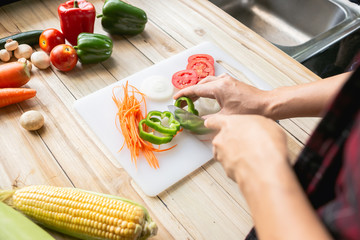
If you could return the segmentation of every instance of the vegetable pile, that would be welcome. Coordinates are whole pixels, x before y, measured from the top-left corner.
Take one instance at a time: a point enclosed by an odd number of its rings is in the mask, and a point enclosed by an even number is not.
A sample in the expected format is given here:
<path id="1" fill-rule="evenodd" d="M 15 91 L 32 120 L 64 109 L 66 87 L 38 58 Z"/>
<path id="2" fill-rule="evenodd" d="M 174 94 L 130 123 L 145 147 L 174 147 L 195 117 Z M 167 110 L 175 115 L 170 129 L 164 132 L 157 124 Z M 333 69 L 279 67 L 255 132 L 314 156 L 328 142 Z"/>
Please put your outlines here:
<path id="1" fill-rule="evenodd" d="M 58 14 L 60 21 L 61 31 L 51 28 L 44 31 L 39 40 L 39 44 L 42 50 L 50 55 L 50 60 L 53 66 L 62 71 L 70 71 L 75 67 L 78 60 L 83 64 L 91 64 L 103 62 L 109 58 L 112 53 L 113 43 L 110 37 L 100 34 L 94 33 L 94 25 L 96 17 L 96 11 L 93 4 L 84 0 L 70 0 L 58 6 Z M 133 35 L 141 33 L 144 29 L 147 22 L 147 18 L 146 14 L 143 10 L 119 0 L 106 0 L 102 9 L 103 13 L 97 16 L 101 18 L 101 23 L 104 30 L 112 34 Z M 66 39 L 70 44 L 65 44 Z M 62 45 L 62 47 L 57 46 Z"/>
<path id="2" fill-rule="evenodd" d="M 65 43 L 65 37 L 63 33 L 58 30 L 53 28 L 44 30 L 39 39 L 39 46 L 44 52 L 50 55 L 48 60 L 43 58 L 43 61 L 50 61 L 53 66 L 59 70 L 65 72 L 72 70 L 76 65 L 79 59 L 82 64 L 97 63 L 107 60 L 111 56 L 113 44 L 111 39 L 107 36 L 100 34 L 82 32 L 75 34 L 77 38 L 74 46 Z M 41 63 L 37 67 L 41 69 Z M 75 46 L 77 42 L 79 45 Z"/>
<path id="3" fill-rule="evenodd" d="M 111 37 L 100 34 L 93 33 L 96 16 L 96 11 L 94 5 L 84 0 L 71 0 L 58 5 L 58 13 L 60 21 L 61 31 L 54 28 L 50 28 L 43 30 L 36 30 L 20 33 L 0 39 L 0 60 L 3 62 L 9 62 L 13 56 L 18 59 L 18 63 L 10 63 L 0 65 L 0 107 L 2 107 L 28 99 L 36 95 L 36 91 L 32 89 L 26 89 L 20 88 L 30 80 L 30 72 L 33 64 L 39 69 L 47 69 L 51 64 L 58 70 L 66 72 L 72 70 L 76 65 L 79 59 L 82 64 L 91 64 L 103 62 L 109 58 L 112 53 L 113 43 Z M 133 35 L 141 33 L 144 29 L 147 22 L 147 18 L 146 14 L 143 10 L 119 0 L 106 0 L 103 6 L 102 22 L 103 28 L 108 32 L 114 34 L 129 34 Z M 31 45 L 38 43 L 42 51 L 34 51 Z M 66 40 L 70 43 L 66 45 Z"/>

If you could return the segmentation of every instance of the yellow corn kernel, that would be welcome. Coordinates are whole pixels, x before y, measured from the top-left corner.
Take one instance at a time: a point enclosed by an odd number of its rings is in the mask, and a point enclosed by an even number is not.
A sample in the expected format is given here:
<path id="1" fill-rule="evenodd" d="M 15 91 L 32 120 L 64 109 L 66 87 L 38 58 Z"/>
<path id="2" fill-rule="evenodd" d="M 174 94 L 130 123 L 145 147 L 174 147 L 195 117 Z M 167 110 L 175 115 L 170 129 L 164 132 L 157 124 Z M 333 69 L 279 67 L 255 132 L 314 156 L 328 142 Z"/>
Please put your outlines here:
<path id="1" fill-rule="evenodd" d="M 1 195 L 7 195 L 5 202 L 22 212 L 29 217 L 40 224 L 51 229 L 82 239 L 122 239 L 127 240 L 134 239 L 144 239 L 156 235 L 157 231 L 157 227 L 144 207 L 129 200 L 113 196 L 90 192 L 74 188 L 65 188 L 41 185 L 34 185 L 11 191 L 0 191 L 0 199 L 5 198 Z"/>

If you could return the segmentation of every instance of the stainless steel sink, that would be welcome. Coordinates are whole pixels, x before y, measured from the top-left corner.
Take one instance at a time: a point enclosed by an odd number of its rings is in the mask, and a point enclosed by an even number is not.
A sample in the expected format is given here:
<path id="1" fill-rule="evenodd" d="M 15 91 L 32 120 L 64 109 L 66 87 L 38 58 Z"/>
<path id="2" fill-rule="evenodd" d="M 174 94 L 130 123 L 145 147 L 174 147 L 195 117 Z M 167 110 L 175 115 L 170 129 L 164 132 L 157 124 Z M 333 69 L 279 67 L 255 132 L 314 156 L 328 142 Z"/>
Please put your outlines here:
<path id="1" fill-rule="evenodd" d="M 360 7 L 355 4 L 342 0 L 208 0 L 216 5 L 248 27 L 275 45 L 300 62 L 304 61 L 319 52 L 320 52 L 351 33 L 360 28 Z"/>

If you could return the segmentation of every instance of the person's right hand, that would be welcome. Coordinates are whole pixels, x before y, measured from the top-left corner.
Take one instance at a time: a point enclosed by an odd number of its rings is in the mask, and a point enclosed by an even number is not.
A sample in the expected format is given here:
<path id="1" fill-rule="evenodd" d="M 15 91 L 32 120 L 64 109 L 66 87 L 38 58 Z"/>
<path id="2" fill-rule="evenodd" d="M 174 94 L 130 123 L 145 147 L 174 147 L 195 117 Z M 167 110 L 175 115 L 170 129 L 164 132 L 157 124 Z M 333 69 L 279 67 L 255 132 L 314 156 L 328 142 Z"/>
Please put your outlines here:
<path id="1" fill-rule="evenodd" d="M 174 95 L 174 99 L 184 96 L 191 98 L 194 101 L 200 97 L 216 99 L 220 106 L 221 107 L 220 114 L 255 114 L 264 115 L 266 108 L 266 92 L 236 79 L 227 74 L 223 74 L 216 77 L 214 76 L 210 76 L 202 80 L 197 84 L 181 90 Z"/>
<path id="2" fill-rule="evenodd" d="M 279 169 L 289 169 L 289 164 L 287 154 L 286 135 L 282 128 L 272 120 L 263 116 L 253 115 L 222 115 L 218 114 L 210 117 L 205 120 L 205 126 L 216 131 L 215 135 L 212 141 L 214 159 L 220 162 L 223 166 L 228 176 L 239 184 L 240 188 L 244 191 L 243 186 L 250 185 L 255 181 L 262 179 L 270 182 L 278 178 Z"/>
<path id="3" fill-rule="evenodd" d="M 287 137 L 282 128 L 271 119 L 256 115 L 222 115 L 218 114 L 205 120 L 205 126 L 217 132 L 212 142 L 214 158 L 222 164 L 227 175 L 237 183 L 249 207 L 259 239 L 326 239 L 332 239 L 330 235 L 312 207 L 295 174 L 288 160 Z"/>

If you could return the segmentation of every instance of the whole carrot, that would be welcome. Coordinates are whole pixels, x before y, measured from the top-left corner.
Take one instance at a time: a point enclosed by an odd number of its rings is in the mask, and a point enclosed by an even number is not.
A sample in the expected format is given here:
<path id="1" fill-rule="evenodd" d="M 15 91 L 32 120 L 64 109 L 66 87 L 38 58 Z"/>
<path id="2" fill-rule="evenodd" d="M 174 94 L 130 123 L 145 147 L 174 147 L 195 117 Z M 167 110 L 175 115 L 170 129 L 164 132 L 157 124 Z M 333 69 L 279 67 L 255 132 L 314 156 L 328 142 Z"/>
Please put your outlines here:
<path id="1" fill-rule="evenodd" d="M 26 63 L 14 62 L 10 62 L 12 63 L 7 63 L 0 65 L 0 88 L 17 88 L 22 86 L 27 83 L 30 79 L 30 71 L 28 66 Z"/>
<path id="2" fill-rule="evenodd" d="M 2 88 L 4 89 L 0 89 L 0 108 L 5 106 L 23 101 L 31 98 L 35 96 L 36 94 L 36 90 L 27 88 Z"/>

